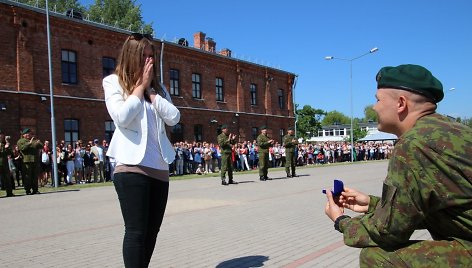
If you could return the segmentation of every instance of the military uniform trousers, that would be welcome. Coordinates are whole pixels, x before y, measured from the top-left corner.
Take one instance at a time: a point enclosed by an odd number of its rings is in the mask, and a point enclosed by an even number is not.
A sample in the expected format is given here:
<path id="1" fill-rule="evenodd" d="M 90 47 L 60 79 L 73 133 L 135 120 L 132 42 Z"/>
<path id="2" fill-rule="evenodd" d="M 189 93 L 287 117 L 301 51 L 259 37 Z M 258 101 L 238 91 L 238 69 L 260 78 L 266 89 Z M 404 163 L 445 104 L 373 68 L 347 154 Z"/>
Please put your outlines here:
<path id="1" fill-rule="evenodd" d="M 268 176 L 269 158 L 269 153 L 267 152 L 259 152 L 259 176 L 262 177 L 267 178 Z"/>
<path id="2" fill-rule="evenodd" d="M 228 177 L 230 181 L 233 179 L 233 165 L 232 160 L 231 153 L 222 153 L 221 156 L 221 179 L 225 179 L 226 173 L 227 171 L 228 173 Z"/>
<path id="3" fill-rule="evenodd" d="M 23 182 L 24 188 L 27 193 L 32 191 L 33 189 L 33 193 L 37 192 L 38 190 L 38 168 L 35 162 L 27 162 L 23 163 L 23 172 L 24 170 Z"/>
<path id="4" fill-rule="evenodd" d="M 0 174 L 1 178 L 2 188 L 4 188 L 7 194 L 7 195 L 11 195 L 13 192 L 12 183 L 11 181 L 9 167 L 7 166 L 0 166 Z"/>
<path id="5" fill-rule="evenodd" d="M 287 152 L 286 150 L 286 155 L 285 170 L 287 175 L 290 175 L 294 176 L 296 175 L 295 170 L 295 165 L 296 161 L 294 152 Z"/>
<path id="6" fill-rule="evenodd" d="M 410 241 L 410 244 L 402 248 L 389 250 L 378 247 L 369 247 L 361 249 L 360 260 L 360 268 L 383 267 L 471 267 L 472 261 L 472 255 L 457 241 L 448 241 L 444 240 L 438 241 L 424 240 L 426 241 Z"/>

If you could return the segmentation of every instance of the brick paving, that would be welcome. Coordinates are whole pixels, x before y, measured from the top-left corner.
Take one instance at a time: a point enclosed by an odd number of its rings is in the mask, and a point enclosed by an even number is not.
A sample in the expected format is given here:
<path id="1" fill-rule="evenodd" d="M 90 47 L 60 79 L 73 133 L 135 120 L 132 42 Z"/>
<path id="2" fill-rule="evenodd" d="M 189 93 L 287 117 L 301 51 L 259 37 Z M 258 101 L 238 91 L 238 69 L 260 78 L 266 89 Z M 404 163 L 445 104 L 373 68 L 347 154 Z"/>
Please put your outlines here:
<path id="1" fill-rule="evenodd" d="M 359 249 L 343 246 L 341 235 L 333 229 L 332 222 L 324 215 L 325 197 L 321 192 L 324 187 L 331 187 L 333 179 L 340 178 L 348 185 L 366 193 L 379 194 L 387 168 L 387 161 L 302 168 L 297 171 L 299 178 L 283 179 L 284 169 L 269 169 L 269 175 L 273 181 L 259 182 L 257 173 L 236 174 L 235 178 L 240 184 L 221 187 L 219 177 L 206 177 L 171 182 L 168 206 L 150 267 L 215 267 L 219 268 L 242 267 L 358 267 Z M 109 186 L 10 198 L 0 198 L 0 267 L 122 267 L 121 247 L 124 228 L 114 187 Z M 424 232 L 416 232 L 413 238 L 428 239 L 429 235 Z"/>

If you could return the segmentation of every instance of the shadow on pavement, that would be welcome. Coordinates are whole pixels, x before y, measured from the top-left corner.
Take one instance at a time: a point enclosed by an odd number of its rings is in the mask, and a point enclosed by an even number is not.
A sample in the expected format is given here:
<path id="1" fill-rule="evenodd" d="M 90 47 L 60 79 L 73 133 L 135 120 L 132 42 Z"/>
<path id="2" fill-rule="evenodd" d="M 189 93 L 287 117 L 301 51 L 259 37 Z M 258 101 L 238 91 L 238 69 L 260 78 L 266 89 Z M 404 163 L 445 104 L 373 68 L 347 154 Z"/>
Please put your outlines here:
<path id="1" fill-rule="evenodd" d="M 254 255 L 256 256 L 249 256 L 241 257 L 225 261 L 217 265 L 215 268 L 228 268 L 232 267 L 245 268 L 259 267 L 263 267 L 265 261 L 269 260 L 269 256 Z"/>

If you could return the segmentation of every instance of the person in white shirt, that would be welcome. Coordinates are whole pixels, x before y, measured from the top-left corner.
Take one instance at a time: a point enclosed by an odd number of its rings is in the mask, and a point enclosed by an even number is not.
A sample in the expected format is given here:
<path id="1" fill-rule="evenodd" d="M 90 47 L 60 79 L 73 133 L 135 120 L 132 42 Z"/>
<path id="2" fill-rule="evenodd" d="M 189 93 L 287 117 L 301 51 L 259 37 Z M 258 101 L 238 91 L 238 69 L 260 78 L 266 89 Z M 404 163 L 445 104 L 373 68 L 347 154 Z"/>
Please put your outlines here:
<path id="1" fill-rule="evenodd" d="M 180 111 L 173 105 L 168 93 L 163 85 L 157 82 L 156 50 L 151 36 L 133 32 L 124 42 L 114 74 L 108 76 L 103 79 L 106 107 L 116 127 L 107 152 L 107 156 L 114 158 L 116 162 L 113 182 L 118 196 L 125 225 L 125 233 L 123 243 L 123 256 L 125 267 L 148 267 L 153 253 L 157 237 L 163 218 L 167 202 L 169 185 L 169 164 L 175 160 L 175 152 L 172 145 L 166 135 L 165 125 L 174 126 L 180 121 Z"/>

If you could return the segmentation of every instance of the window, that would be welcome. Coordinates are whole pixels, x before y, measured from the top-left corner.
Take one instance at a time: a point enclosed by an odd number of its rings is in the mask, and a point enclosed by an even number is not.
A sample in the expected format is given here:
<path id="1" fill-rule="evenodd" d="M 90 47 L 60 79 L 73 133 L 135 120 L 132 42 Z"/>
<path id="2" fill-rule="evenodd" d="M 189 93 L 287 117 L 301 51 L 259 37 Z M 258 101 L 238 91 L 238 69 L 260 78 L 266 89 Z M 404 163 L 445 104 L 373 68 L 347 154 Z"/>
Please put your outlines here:
<path id="1" fill-rule="evenodd" d="M 250 87 L 250 93 L 251 105 L 257 105 L 257 88 L 256 84 L 251 84 Z"/>
<path id="2" fill-rule="evenodd" d="M 78 139 L 79 135 L 79 121 L 75 119 L 65 119 L 64 122 L 64 140 L 66 144 L 66 145 L 71 144 L 75 144 Z"/>
<path id="3" fill-rule="evenodd" d="M 183 125 L 179 123 L 175 125 L 174 125 L 171 130 L 171 141 L 172 143 L 179 142 L 183 141 Z"/>
<path id="4" fill-rule="evenodd" d="M 217 77 L 215 81 L 216 89 L 216 101 L 224 101 L 223 81 L 223 80 L 224 79 Z"/>
<path id="5" fill-rule="evenodd" d="M 103 77 L 105 77 L 111 74 L 113 74 L 116 66 L 115 64 L 115 60 L 114 58 L 104 57 L 102 59 Z"/>
<path id="6" fill-rule="evenodd" d="M 112 137 L 115 130 L 115 126 L 113 122 L 114 121 L 109 120 L 107 121 L 105 121 L 105 140 L 106 138 L 107 142 L 110 142 Z"/>
<path id="7" fill-rule="evenodd" d="M 170 95 L 178 96 L 180 95 L 179 88 L 179 70 L 175 69 L 170 69 Z"/>
<path id="8" fill-rule="evenodd" d="M 192 76 L 192 97 L 196 99 L 200 99 L 202 98 L 201 91 L 201 79 L 200 74 L 193 73 Z"/>
<path id="9" fill-rule="evenodd" d="M 280 109 L 284 109 L 284 102 L 285 102 L 284 98 L 283 89 L 279 89 L 277 90 L 278 100 L 278 104 Z"/>
<path id="10" fill-rule="evenodd" d="M 279 130 L 279 143 L 283 144 L 283 138 L 285 134 L 285 130 L 282 128 L 280 129 Z"/>
<path id="11" fill-rule="evenodd" d="M 197 142 L 201 142 L 204 140 L 202 139 L 203 133 L 203 126 L 200 124 L 196 125 L 194 125 L 194 140 Z"/>
<path id="12" fill-rule="evenodd" d="M 61 57 L 61 63 L 62 79 L 62 83 L 73 84 L 77 84 L 77 65 L 76 52 L 67 50 L 62 50 Z"/>
<path id="13" fill-rule="evenodd" d="M 252 139 L 255 140 L 257 139 L 258 133 L 258 128 L 256 127 L 252 127 L 252 133 L 251 131 L 252 136 Z"/>

